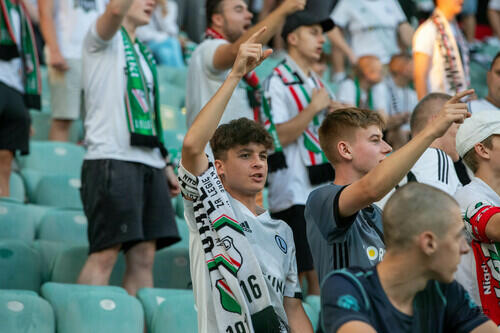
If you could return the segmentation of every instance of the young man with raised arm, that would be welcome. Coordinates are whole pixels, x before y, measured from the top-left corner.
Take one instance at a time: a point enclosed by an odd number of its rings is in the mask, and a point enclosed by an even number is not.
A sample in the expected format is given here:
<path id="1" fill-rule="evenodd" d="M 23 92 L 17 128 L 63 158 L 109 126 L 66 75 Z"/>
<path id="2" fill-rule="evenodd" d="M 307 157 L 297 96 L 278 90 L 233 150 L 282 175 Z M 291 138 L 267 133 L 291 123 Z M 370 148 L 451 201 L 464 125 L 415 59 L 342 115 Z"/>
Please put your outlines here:
<path id="1" fill-rule="evenodd" d="M 298 279 L 292 230 L 284 222 L 272 219 L 267 211 L 256 205 L 255 196 L 263 189 L 267 174 L 267 151 L 272 148 L 272 138 L 262 126 L 249 119 L 243 118 L 218 126 L 229 100 L 243 76 L 260 64 L 272 51 L 262 51 L 262 45 L 258 43 L 265 31 L 264 27 L 241 45 L 232 69 L 218 91 L 199 113 L 185 137 L 182 152 L 181 164 L 179 168 L 179 179 L 184 198 L 185 216 L 190 232 L 190 252 L 192 281 L 198 312 L 198 332 L 312 332 L 312 327 L 302 307 Z M 209 160 L 204 151 L 209 139 L 215 160 Z"/>
<path id="2" fill-rule="evenodd" d="M 352 268 L 336 271 L 328 275 L 322 285 L 321 302 L 323 314 L 323 328 L 326 333 L 383 332 L 399 333 L 408 332 L 452 332 L 463 333 L 467 332 L 480 333 L 499 332 L 498 328 L 481 311 L 461 285 L 453 279 L 461 255 L 470 251 L 463 233 L 464 229 L 457 203 L 451 196 L 433 187 L 424 184 L 412 183 L 397 190 L 387 203 L 383 215 L 383 223 L 387 248 L 384 260 L 375 267 L 367 269 Z"/>
<path id="3" fill-rule="evenodd" d="M 467 104 L 459 102 L 462 97 L 473 93 L 472 89 L 455 96 L 446 103 L 434 120 L 408 143 L 386 158 L 391 148 L 382 138 L 383 123 L 378 114 L 372 111 L 354 108 L 338 110 L 327 115 L 319 131 L 320 145 L 335 169 L 335 179 L 333 183 L 316 189 L 310 194 L 306 206 L 306 215 L 308 238 L 313 255 L 314 263 L 321 281 L 331 270 L 354 266 L 372 267 L 382 259 L 385 249 L 380 209 L 372 204 L 381 199 L 405 177 L 411 168 L 433 141 L 443 135 L 452 124 L 462 122 L 468 115 Z"/>
<path id="4" fill-rule="evenodd" d="M 148 23 L 155 5 L 154 0 L 110 0 L 105 12 L 90 26 L 83 43 L 83 84 L 85 92 L 85 142 L 87 149 L 82 168 L 82 181 L 81 196 L 85 213 L 88 219 L 89 256 L 79 276 L 78 283 L 101 285 L 107 284 L 120 250 L 124 251 L 127 265 L 123 281 L 124 288 L 133 296 L 141 287 L 153 287 L 153 267 L 155 251 L 180 240 L 169 195 L 177 195 L 180 191 L 172 165 L 167 165 L 159 106 L 159 86 L 154 59 L 146 47 L 135 38 L 136 28 Z"/>
<path id="5" fill-rule="evenodd" d="M 250 13 L 244 0 L 206 0 L 206 10 L 207 28 L 205 32 L 205 39 L 197 48 L 192 55 L 188 68 L 186 105 L 187 127 L 191 126 L 196 116 L 221 85 L 229 73 L 238 52 L 239 46 L 257 31 L 266 25 L 267 29 L 259 38 L 258 43 L 265 43 L 273 37 L 283 24 L 288 15 L 303 9 L 306 4 L 306 0 L 284 0 L 281 5 L 262 21 L 253 27 L 251 25 L 252 14 Z M 231 120 L 243 117 L 254 119 L 254 109 L 256 109 L 256 93 L 259 88 L 258 77 L 253 73 L 246 75 L 236 89 L 228 104 L 227 108 L 221 120 L 221 124 L 227 123 Z"/>
<path id="6" fill-rule="evenodd" d="M 460 126 L 456 138 L 458 154 L 463 157 L 464 161 L 474 173 L 474 177 L 470 183 L 457 191 L 455 197 L 460 206 L 468 237 L 471 241 L 472 251 L 462 258 L 456 278 L 465 288 L 476 302 L 482 306 L 484 313 L 498 325 L 500 324 L 500 277 L 498 273 L 500 248 L 500 185 L 500 113 L 496 110 L 489 110 L 475 113 Z"/>
<path id="7" fill-rule="evenodd" d="M 312 69 L 313 64 L 319 61 L 325 39 L 323 34 L 334 27 L 333 21 L 327 17 L 323 19 L 317 17 L 306 11 L 302 11 L 291 15 L 287 19 L 282 31 L 282 35 L 286 42 L 287 54 L 285 60 L 273 69 L 272 73 L 264 82 L 265 100 L 261 114 L 261 121 L 275 139 L 275 146 L 280 148 L 275 150 L 269 159 L 269 205 L 272 217 L 284 221 L 292 228 L 296 247 L 298 272 L 300 281 L 305 278 L 308 284 L 308 294 L 319 294 L 319 285 L 306 235 L 306 223 L 304 217 L 305 204 L 308 196 L 314 187 L 334 179 L 333 169 L 320 148 L 317 133 L 322 120 L 331 107 L 335 105 L 332 94 Z"/>

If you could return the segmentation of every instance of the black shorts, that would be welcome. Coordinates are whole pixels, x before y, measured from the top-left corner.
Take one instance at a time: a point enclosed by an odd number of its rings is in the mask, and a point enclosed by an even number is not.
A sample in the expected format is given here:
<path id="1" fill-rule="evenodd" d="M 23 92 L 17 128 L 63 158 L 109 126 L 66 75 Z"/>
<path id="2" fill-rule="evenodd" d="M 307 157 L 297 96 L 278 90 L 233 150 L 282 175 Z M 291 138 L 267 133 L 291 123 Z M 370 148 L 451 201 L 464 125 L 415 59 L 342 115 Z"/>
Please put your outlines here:
<path id="1" fill-rule="evenodd" d="M 85 160 L 82 167 L 82 179 L 81 196 L 85 213 L 88 220 L 89 253 L 100 251 L 116 245 L 121 244 L 121 249 L 125 252 L 139 242 L 156 240 L 157 251 L 180 240 L 170 196 L 164 169 L 158 169 L 139 163 L 108 159 L 102 160 Z"/>
<path id="2" fill-rule="evenodd" d="M 309 245 L 307 238 L 306 227 L 306 223 L 304 215 L 305 205 L 295 205 L 285 210 L 271 214 L 271 218 L 283 220 L 292 228 L 296 252 L 297 268 L 299 273 L 313 270 L 313 260 Z"/>
<path id="3" fill-rule="evenodd" d="M 23 155 L 29 153 L 29 142 L 31 119 L 28 108 L 24 105 L 23 95 L 18 91 L 0 82 L 0 150 L 8 150 L 13 152 L 20 151 Z"/>

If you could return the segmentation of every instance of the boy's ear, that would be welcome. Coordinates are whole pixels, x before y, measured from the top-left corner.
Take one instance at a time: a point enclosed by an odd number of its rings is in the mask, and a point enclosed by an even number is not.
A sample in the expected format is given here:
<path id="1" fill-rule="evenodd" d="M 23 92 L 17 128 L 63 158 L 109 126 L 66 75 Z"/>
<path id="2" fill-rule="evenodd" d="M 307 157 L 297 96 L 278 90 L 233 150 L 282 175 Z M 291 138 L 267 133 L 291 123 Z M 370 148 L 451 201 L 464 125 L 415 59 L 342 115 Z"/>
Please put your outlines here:
<path id="1" fill-rule="evenodd" d="M 337 149 L 341 157 L 347 160 L 351 161 L 353 157 L 352 147 L 351 147 L 347 141 L 339 141 L 339 143 L 337 145 Z"/>

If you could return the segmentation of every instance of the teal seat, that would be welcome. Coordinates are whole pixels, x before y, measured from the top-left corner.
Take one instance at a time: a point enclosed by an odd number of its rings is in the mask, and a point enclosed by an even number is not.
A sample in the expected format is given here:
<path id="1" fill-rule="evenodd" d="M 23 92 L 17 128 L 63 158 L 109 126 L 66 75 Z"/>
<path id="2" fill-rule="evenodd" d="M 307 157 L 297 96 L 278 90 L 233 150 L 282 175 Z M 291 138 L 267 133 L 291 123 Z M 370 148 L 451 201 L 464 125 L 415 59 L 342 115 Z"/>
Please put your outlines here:
<path id="1" fill-rule="evenodd" d="M 33 129 L 33 135 L 29 138 L 32 140 L 48 140 L 49 136 L 51 120 L 51 116 L 49 112 L 42 112 L 30 110 L 31 120 L 31 125 Z M 42 105 L 46 102 L 49 104 L 48 106 L 50 109 L 50 101 L 47 101 L 42 97 Z"/>
<path id="2" fill-rule="evenodd" d="M 165 248 L 156 252 L 154 267 L 154 286 L 158 288 L 190 289 L 191 285 L 191 280 L 189 264 L 189 252 L 187 248 Z"/>
<path id="3" fill-rule="evenodd" d="M 37 237 L 38 239 L 71 243 L 75 245 L 88 245 L 87 230 L 87 219 L 83 211 L 79 210 L 55 210 L 55 209 L 46 213 L 41 222 L 38 230 Z"/>
<path id="4" fill-rule="evenodd" d="M 82 209 L 82 204 L 79 190 L 81 186 L 81 182 L 79 178 L 63 175 L 52 175 L 48 176 L 43 176 L 38 183 L 34 195 L 34 203 L 47 206 L 72 209 Z"/>
<path id="5" fill-rule="evenodd" d="M 0 240 L 0 287 L 3 289 L 24 289 L 38 292 L 41 282 L 41 271 L 38 253 L 31 248 L 24 242 L 16 240 Z"/>
<path id="6" fill-rule="evenodd" d="M 256 73 L 260 80 L 261 81 L 262 81 L 268 77 L 272 72 L 274 68 L 275 67 L 283 60 L 282 56 L 275 57 L 277 56 L 272 56 L 263 61 L 255 70 Z"/>
<path id="7" fill-rule="evenodd" d="M 181 130 L 187 133 L 186 122 L 186 118 L 185 109 L 176 108 L 169 105 L 165 104 L 161 105 L 161 109 L 162 125 L 164 130 Z"/>
<path id="8" fill-rule="evenodd" d="M 303 302 L 302 304 L 305 311 L 313 327 L 313 330 L 316 331 L 319 321 L 319 311 L 316 311 L 310 304 L 306 303 Z"/>
<path id="9" fill-rule="evenodd" d="M 179 195 L 177 200 L 176 200 L 174 208 L 175 208 L 176 214 L 178 218 L 184 219 L 184 204 L 182 196 Z"/>
<path id="10" fill-rule="evenodd" d="M 170 249 L 174 248 L 178 248 L 189 249 L 189 230 L 187 225 L 184 219 L 182 218 L 176 217 L 176 221 L 178 230 L 179 232 L 179 236 L 181 237 L 181 241 L 176 243 L 170 247 Z"/>
<path id="11" fill-rule="evenodd" d="M 193 294 L 192 290 L 180 289 L 172 289 L 150 288 L 141 288 L 137 293 L 137 297 L 141 303 L 144 309 L 147 329 L 149 333 L 153 332 L 152 331 L 152 323 L 155 313 L 162 303 L 167 299 L 178 296 L 188 296 Z"/>
<path id="12" fill-rule="evenodd" d="M 81 172 L 81 167 L 85 151 L 83 147 L 71 143 L 63 142 L 41 141 L 30 141 L 30 154 L 25 156 L 19 156 L 17 159 L 21 168 L 21 169 L 26 168 L 41 171 L 47 174 L 60 174 L 69 175 L 75 177 L 79 177 Z"/>
<path id="13" fill-rule="evenodd" d="M 55 333 L 55 319 L 53 310 L 49 303 L 45 300 L 39 297 L 36 293 L 22 290 L 0 290 L 0 327 L 2 332 L 15 333 Z"/>
<path id="14" fill-rule="evenodd" d="M 313 309 L 319 313 L 320 312 L 321 304 L 320 296 L 318 295 L 309 295 L 304 298 L 304 302 L 310 305 Z"/>
<path id="15" fill-rule="evenodd" d="M 167 148 L 168 151 L 170 162 L 174 164 L 175 168 L 177 167 L 181 159 L 181 151 L 180 149 L 172 148 Z"/>
<path id="16" fill-rule="evenodd" d="M 34 201 L 34 196 L 36 188 L 40 180 L 46 173 L 42 171 L 30 169 L 29 168 L 25 168 L 21 170 L 20 169 L 20 173 L 24 182 L 25 185 L 26 195 L 29 203 Z"/>
<path id="17" fill-rule="evenodd" d="M 12 172 L 10 178 L 9 183 L 10 193 L 9 198 L 13 199 L 20 202 L 25 202 L 26 197 L 26 193 L 23 181 L 21 177 L 18 173 Z"/>
<path id="18" fill-rule="evenodd" d="M 72 246 L 65 249 L 57 255 L 56 259 L 55 259 L 51 275 L 50 281 L 61 283 L 76 283 L 82 268 L 88 257 L 88 246 Z M 123 277 L 125 270 L 125 259 L 122 253 L 120 253 L 111 274 L 109 284 L 112 285 L 118 286 L 122 285 Z"/>
<path id="19" fill-rule="evenodd" d="M 176 149 L 181 152 L 183 141 L 185 136 L 185 132 L 184 131 L 176 130 L 167 130 L 163 132 L 164 135 L 165 145 L 167 149 L 172 148 Z"/>
<path id="20" fill-rule="evenodd" d="M 135 333 L 142 332 L 144 325 L 144 315 L 140 302 L 134 297 L 128 295 L 125 290 L 117 287 L 74 285 L 47 283 L 42 288 L 42 294 L 51 304 L 55 313 L 58 333 L 107 333 L 111 332 L 130 333 Z"/>
<path id="21" fill-rule="evenodd" d="M 29 212 L 30 208 L 23 204 L 4 201 L 0 201 L 0 239 L 15 239 L 24 241 L 28 243 L 33 241 L 35 238 L 35 221 L 31 217 Z"/>
<path id="22" fill-rule="evenodd" d="M 152 319 L 151 332 L 154 333 L 194 333 L 198 332 L 197 315 L 194 305 L 194 297 L 192 293 L 186 294 L 172 295 L 163 301 L 155 312 Z"/>
<path id="23" fill-rule="evenodd" d="M 45 240 L 35 240 L 31 245 L 34 250 L 38 253 L 40 260 L 41 276 L 41 280 L 42 284 L 50 280 L 53 270 L 57 256 L 64 251 L 71 247 L 71 244 L 62 242 L 49 241 Z"/>
<path id="24" fill-rule="evenodd" d="M 175 108 L 181 108 L 185 106 L 185 98 L 186 94 L 185 89 L 169 83 L 165 83 L 160 85 L 160 99 L 161 105 L 167 105 L 171 106 Z"/>
<path id="25" fill-rule="evenodd" d="M 186 87 L 187 75 L 187 68 L 182 68 L 166 66 L 157 66 L 158 70 L 159 78 L 161 83 L 170 83 L 182 88 Z"/>

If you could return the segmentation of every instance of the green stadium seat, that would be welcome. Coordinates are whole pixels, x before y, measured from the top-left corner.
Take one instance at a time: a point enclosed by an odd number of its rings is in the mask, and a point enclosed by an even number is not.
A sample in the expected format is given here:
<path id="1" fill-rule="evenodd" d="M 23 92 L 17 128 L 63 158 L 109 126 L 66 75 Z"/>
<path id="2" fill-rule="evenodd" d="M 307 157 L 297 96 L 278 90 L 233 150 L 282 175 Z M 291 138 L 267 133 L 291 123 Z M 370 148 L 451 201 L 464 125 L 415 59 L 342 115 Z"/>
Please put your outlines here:
<path id="1" fill-rule="evenodd" d="M 187 75 L 187 68 L 182 68 L 166 66 L 157 66 L 158 70 L 159 78 L 161 83 L 170 83 L 182 88 L 186 87 Z"/>
<path id="2" fill-rule="evenodd" d="M 166 105 L 161 105 L 161 113 L 162 125 L 164 130 L 181 130 L 187 133 L 186 123 L 186 119 L 185 108 L 181 109 L 165 104 Z"/>
<path id="3" fill-rule="evenodd" d="M 53 310 L 49 303 L 45 300 L 39 297 L 36 293 L 22 290 L 0 290 L 0 327 L 2 332 L 15 333 L 55 333 L 55 319 Z"/>
<path id="4" fill-rule="evenodd" d="M 191 285 L 191 280 L 189 262 L 189 252 L 187 248 L 164 248 L 156 253 L 153 271 L 154 271 L 154 286 L 158 288 L 190 289 Z"/>
<path id="5" fill-rule="evenodd" d="M 177 226 L 181 240 L 181 241 L 176 243 L 169 248 L 178 248 L 189 249 L 189 230 L 187 225 L 184 219 L 179 217 L 176 217 Z"/>
<path id="6" fill-rule="evenodd" d="M 180 289 L 172 289 L 150 288 L 141 288 L 137 293 L 137 297 L 142 304 L 145 313 L 146 323 L 147 328 L 149 333 L 153 332 L 152 331 L 152 322 L 156 311 L 165 300 L 174 297 L 181 295 L 188 296 L 193 294 L 192 290 Z"/>
<path id="7" fill-rule="evenodd" d="M 313 327 L 313 331 L 316 331 L 319 321 L 319 311 L 318 311 L 311 306 L 310 304 L 306 303 L 303 302 L 302 304 L 305 311 L 307 315 L 310 320 Z"/>
<path id="8" fill-rule="evenodd" d="M 34 194 L 37 186 L 40 180 L 44 175 L 45 174 L 43 171 L 35 170 L 27 168 L 23 168 L 25 169 L 20 170 L 20 173 L 25 185 L 26 195 L 29 203 L 34 201 Z"/>
<path id="9" fill-rule="evenodd" d="M 79 190 L 81 186 L 81 182 L 79 178 L 65 175 L 51 175 L 47 176 L 43 176 L 38 183 L 33 198 L 34 203 L 47 206 L 72 209 L 82 209 L 82 204 Z"/>
<path id="10" fill-rule="evenodd" d="M 309 295 L 304 298 L 304 302 L 310 305 L 313 309 L 319 313 L 320 312 L 321 304 L 320 296 L 318 295 Z"/>
<path id="11" fill-rule="evenodd" d="M 175 208 L 176 214 L 178 218 L 184 219 L 184 205 L 183 200 L 181 196 L 182 195 L 179 195 L 177 200 L 176 200 L 174 208 Z"/>
<path id="12" fill-rule="evenodd" d="M 42 294 L 51 304 L 54 310 L 56 319 L 58 333 L 107 333 L 111 332 L 130 333 L 137 333 L 142 332 L 144 325 L 144 315 L 140 302 L 134 297 L 128 295 L 124 289 L 116 287 L 104 286 L 93 286 L 47 283 L 42 286 Z"/>
<path id="13" fill-rule="evenodd" d="M 21 202 L 25 202 L 26 197 L 26 193 L 23 181 L 21 177 L 18 173 L 12 172 L 10 178 L 9 184 L 10 190 L 10 194 L 9 198 Z"/>
<path id="14" fill-rule="evenodd" d="M 185 105 L 185 99 L 186 93 L 184 87 L 179 87 L 176 85 L 168 83 L 160 84 L 159 91 L 160 89 L 160 101 L 161 105 L 169 105 L 176 108 L 183 108 Z"/>
<path id="15" fill-rule="evenodd" d="M 277 56 L 273 55 L 262 62 L 255 70 L 256 73 L 260 80 L 261 81 L 262 81 L 268 77 L 272 72 L 275 66 L 276 67 L 284 58 L 284 56 Z"/>
<path id="16" fill-rule="evenodd" d="M 49 135 L 51 123 L 51 116 L 50 112 L 42 112 L 31 110 L 30 111 L 32 122 L 31 124 L 34 131 L 33 135 L 29 138 L 32 140 L 41 141 L 45 141 L 49 140 Z M 69 134 L 69 142 L 75 143 L 80 142 L 83 138 L 83 121 L 78 119 L 73 122 Z M 45 102 L 43 96 L 42 98 L 42 104 L 46 103 Z M 49 105 L 50 108 L 50 101 L 46 101 Z"/>
<path id="17" fill-rule="evenodd" d="M 197 315 L 194 304 L 194 297 L 191 291 L 189 294 L 172 295 L 169 297 L 164 299 L 155 312 L 152 319 L 151 330 L 152 333 L 195 333 L 198 331 L 197 320 Z"/>
<path id="18" fill-rule="evenodd" d="M 35 240 L 31 245 L 34 250 L 38 253 L 40 260 L 41 274 L 41 278 L 42 284 L 49 281 L 51 277 L 57 256 L 64 251 L 71 247 L 71 244 L 66 243 L 62 242 L 49 241 L 45 240 Z"/>
<path id="19" fill-rule="evenodd" d="M 88 245 L 87 230 L 87 219 L 83 211 L 79 210 L 58 210 L 54 209 L 46 213 L 41 222 L 37 234 L 38 239 L 63 242 L 68 242 L 77 245 Z"/>
<path id="20" fill-rule="evenodd" d="M 35 238 L 35 229 L 36 223 L 30 216 L 28 210 L 31 209 L 23 204 L 4 201 L 0 201 L 0 239 L 15 239 L 27 242 L 32 242 Z"/>
<path id="21" fill-rule="evenodd" d="M 180 149 L 172 148 L 167 148 L 170 160 L 170 162 L 174 164 L 175 168 L 178 165 L 181 159 L 181 151 Z"/>
<path id="22" fill-rule="evenodd" d="M 183 141 L 185 136 L 185 132 L 180 130 L 167 130 L 163 132 L 164 135 L 165 145 L 167 149 L 172 148 L 176 149 L 181 152 Z"/>
<path id="23" fill-rule="evenodd" d="M 37 252 L 22 241 L 14 240 L 0 240 L 0 289 L 21 289 L 32 290 L 38 292 L 41 284 L 41 272 L 39 256 Z"/>
<path id="24" fill-rule="evenodd" d="M 30 154 L 25 156 L 19 156 L 17 159 L 21 168 L 21 169 L 26 168 L 45 172 L 47 174 L 61 174 L 79 177 L 81 172 L 81 167 L 85 151 L 83 147 L 71 143 L 46 141 L 30 141 Z"/>

